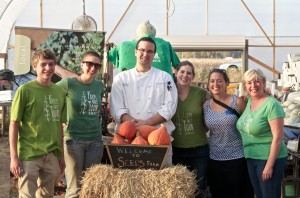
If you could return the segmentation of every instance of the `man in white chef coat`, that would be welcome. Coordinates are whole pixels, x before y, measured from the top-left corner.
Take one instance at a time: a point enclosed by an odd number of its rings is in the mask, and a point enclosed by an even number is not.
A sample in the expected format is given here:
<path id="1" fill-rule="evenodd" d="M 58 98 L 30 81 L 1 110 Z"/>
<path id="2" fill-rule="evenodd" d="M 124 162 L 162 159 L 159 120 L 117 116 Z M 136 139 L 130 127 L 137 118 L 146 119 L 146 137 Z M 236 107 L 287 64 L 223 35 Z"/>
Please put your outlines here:
<path id="1" fill-rule="evenodd" d="M 152 63 L 156 50 L 156 45 L 154 41 L 151 37 L 141 37 L 136 44 L 135 54 L 137 61 L 135 67 L 117 74 L 114 78 L 112 86 L 110 102 L 110 108 L 111 114 L 118 125 L 119 124 L 128 120 L 135 120 L 137 126 L 144 125 L 159 126 L 161 123 L 165 125 L 170 135 L 174 131 L 175 127 L 171 120 L 171 119 L 175 113 L 178 99 L 176 86 L 171 75 L 161 70 L 152 67 Z M 165 165 L 167 166 L 172 164 L 172 154 L 171 147 L 169 147 L 169 151 L 166 158 Z"/>

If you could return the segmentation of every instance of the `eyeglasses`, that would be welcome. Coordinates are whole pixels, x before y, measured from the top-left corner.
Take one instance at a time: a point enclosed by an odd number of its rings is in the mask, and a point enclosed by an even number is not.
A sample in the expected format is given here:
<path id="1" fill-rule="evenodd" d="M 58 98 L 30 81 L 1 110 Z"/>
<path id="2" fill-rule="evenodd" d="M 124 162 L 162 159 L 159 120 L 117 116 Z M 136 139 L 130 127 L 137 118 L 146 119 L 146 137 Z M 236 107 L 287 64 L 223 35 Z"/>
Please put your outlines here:
<path id="1" fill-rule="evenodd" d="M 153 54 L 156 53 L 152 50 L 138 49 L 137 50 L 141 53 Z"/>
<path id="2" fill-rule="evenodd" d="M 98 63 L 96 63 L 89 61 L 82 61 L 82 63 L 85 63 L 88 67 L 92 67 L 93 66 L 97 69 L 101 67 L 102 65 Z"/>

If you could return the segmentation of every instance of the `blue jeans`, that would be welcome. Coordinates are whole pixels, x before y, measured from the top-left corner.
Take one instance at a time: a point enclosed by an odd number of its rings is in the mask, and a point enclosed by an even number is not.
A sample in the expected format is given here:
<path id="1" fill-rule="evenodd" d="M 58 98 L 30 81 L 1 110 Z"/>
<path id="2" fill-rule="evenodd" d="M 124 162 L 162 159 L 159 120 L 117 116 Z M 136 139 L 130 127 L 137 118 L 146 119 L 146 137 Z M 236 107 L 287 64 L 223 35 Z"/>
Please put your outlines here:
<path id="1" fill-rule="evenodd" d="M 196 176 L 198 188 L 204 190 L 206 189 L 207 172 L 208 168 L 209 152 L 209 148 L 208 144 L 205 145 L 193 148 L 179 148 L 173 147 L 173 164 L 175 165 L 179 164 L 187 166 L 188 169 L 192 171 L 196 169 Z"/>
<path id="2" fill-rule="evenodd" d="M 252 184 L 257 198 L 280 198 L 281 196 L 281 184 L 283 177 L 285 167 L 287 158 L 284 158 L 276 159 L 273 169 L 273 173 L 271 179 L 268 180 L 264 182 L 262 179 L 262 173 L 266 164 L 267 160 L 259 160 L 248 158 L 247 160 L 248 170 L 250 178 Z"/>
<path id="3" fill-rule="evenodd" d="M 103 142 L 101 138 L 94 140 L 85 140 L 73 139 L 65 136 L 64 141 L 64 152 L 66 167 L 65 171 L 67 183 L 66 198 L 80 197 L 78 196 L 80 185 L 80 181 L 83 175 L 83 171 L 89 168 L 95 164 L 100 164 L 103 153 L 104 145 L 103 147 Z"/>

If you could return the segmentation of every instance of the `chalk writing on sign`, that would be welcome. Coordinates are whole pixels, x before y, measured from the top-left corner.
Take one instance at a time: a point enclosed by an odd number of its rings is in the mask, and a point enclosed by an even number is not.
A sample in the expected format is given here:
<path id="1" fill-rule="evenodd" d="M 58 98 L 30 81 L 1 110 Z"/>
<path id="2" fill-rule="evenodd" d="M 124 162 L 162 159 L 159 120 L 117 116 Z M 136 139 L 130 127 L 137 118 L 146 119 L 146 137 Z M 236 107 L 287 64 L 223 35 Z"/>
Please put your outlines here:
<path id="1" fill-rule="evenodd" d="M 115 167 L 119 168 L 136 169 L 157 169 L 157 170 L 161 169 L 161 166 L 165 159 L 166 154 L 168 149 L 168 145 L 164 146 L 134 145 L 125 145 L 111 144 L 107 144 L 106 146 L 111 164 Z"/>

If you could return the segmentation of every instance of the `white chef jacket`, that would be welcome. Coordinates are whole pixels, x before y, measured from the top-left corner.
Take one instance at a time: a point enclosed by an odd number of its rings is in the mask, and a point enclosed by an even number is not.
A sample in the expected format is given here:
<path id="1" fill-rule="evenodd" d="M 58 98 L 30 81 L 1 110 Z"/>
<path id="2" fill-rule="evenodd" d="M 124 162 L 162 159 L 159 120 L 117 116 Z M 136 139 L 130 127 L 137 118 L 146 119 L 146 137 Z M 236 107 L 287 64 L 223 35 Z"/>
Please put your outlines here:
<path id="1" fill-rule="evenodd" d="M 153 67 L 147 72 L 145 73 L 139 73 L 135 68 L 121 72 L 113 79 L 110 101 L 110 112 L 116 123 L 120 123 L 121 116 L 126 113 L 136 119 L 145 120 L 157 114 L 158 113 L 167 120 L 163 123 L 166 127 L 170 135 L 174 131 L 175 127 L 171 120 L 176 111 L 178 95 L 176 86 L 171 75 Z"/>

